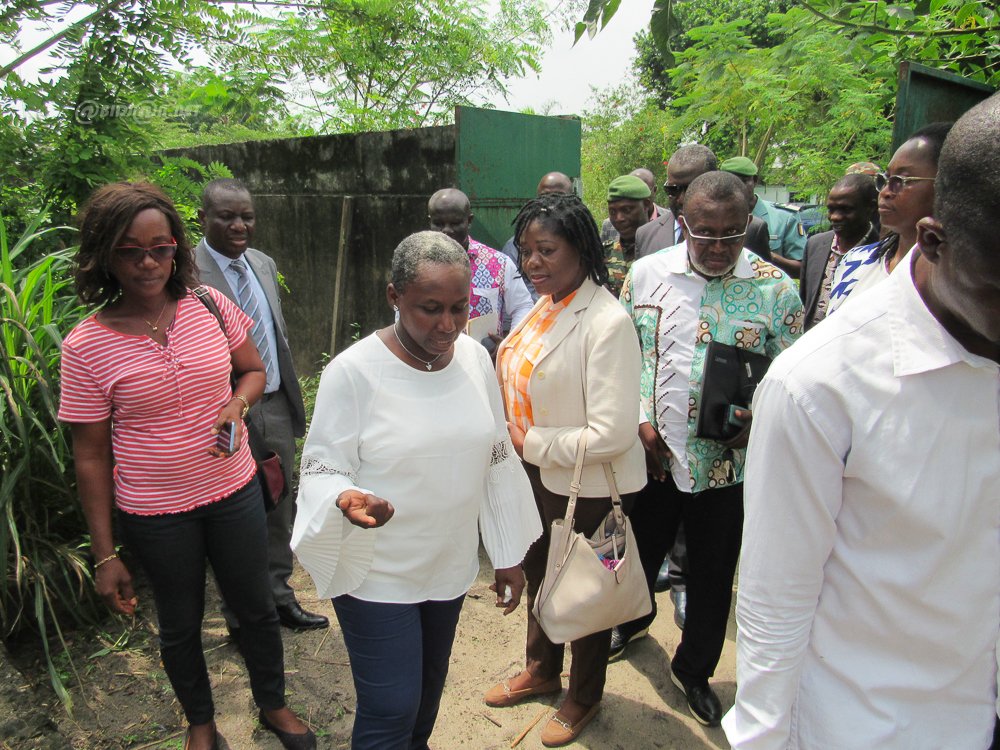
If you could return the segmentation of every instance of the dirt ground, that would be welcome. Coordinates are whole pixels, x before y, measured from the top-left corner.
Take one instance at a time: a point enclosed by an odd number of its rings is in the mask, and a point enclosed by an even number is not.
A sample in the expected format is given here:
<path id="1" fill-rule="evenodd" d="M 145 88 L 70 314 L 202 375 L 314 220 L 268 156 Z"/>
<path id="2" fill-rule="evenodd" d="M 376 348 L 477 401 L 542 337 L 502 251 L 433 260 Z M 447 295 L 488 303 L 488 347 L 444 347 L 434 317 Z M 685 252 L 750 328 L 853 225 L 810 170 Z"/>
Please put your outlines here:
<path id="1" fill-rule="evenodd" d="M 158 659 L 149 593 L 140 590 L 144 605 L 134 627 L 105 633 L 76 634 L 72 638 L 73 665 L 59 661 L 75 706 L 70 717 L 55 700 L 37 660 L 12 649 L 14 665 L 0 664 L 0 748 L 24 750 L 182 750 L 184 720 Z M 558 705 L 559 698 L 552 696 L 505 709 L 488 708 L 481 700 L 482 693 L 500 679 L 515 673 L 522 667 L 525 626 L 524 606 L 506 618 L 494 607 L 489 564 L 484 560 L 480 577 L 470 591 L 462 613 L 438 721 L 430 743 L 435 750 L 508 748 L 539 715 L 543 717 L 516 746 L 523 750 L 541 749 L 540 728 Z M 657 595 L 661 613 L 646 638 L 629 646 L 626 658 L 610 665 L 602 711 L 572 747 L 617 750 L 728 748 L 723 731 L 703 727 L 689 715 L 684 700 L 669 678 L 669 660 L 679 638 L 668 594 Z M 330 616 L 330 630 L 295 633 L 283 629 L 289 704 L 312 725 L 319 736 L 319 749 L 349 749 L 354 700 L 348 657 L 329 600 L 317 600 L 308 575 L 298 567 L 292 581 L 305 608 Z M 218 727 L 230 749 L 281 750 L 277 739 L 259 727 L 242 661 L 227 636 L 211 584 L 203 637 L 214 691 Z M 732 705 L 735 691 L 735 627 L 731 619 L 723 657 L 713 683 L 725 707 Z"/>

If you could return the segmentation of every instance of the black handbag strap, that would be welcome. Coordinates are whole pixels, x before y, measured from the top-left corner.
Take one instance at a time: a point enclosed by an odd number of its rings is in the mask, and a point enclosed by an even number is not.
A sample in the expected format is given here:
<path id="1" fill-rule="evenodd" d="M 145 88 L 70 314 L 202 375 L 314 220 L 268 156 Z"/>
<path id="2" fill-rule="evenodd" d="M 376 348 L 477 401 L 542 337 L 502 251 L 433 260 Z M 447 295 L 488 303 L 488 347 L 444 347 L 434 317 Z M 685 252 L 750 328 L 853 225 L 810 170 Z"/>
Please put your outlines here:
<path id="1" fill-rule="evenodd" d="M 217 320 L 224 335 L 228 338 L 228 334 L 225 322 L 219 309 L 206 286 L 202 285 L 191 290 L 199 300 Z"/>
<path id="2" fill-rule="evenodd" d="M 202 285 L 191 290 L 211 314 L 216 318 L 223 333 L 228 340 L 228 335 L 226 325 L 218 306 L 206 286 Z M 244 424 L 250 444 L 251 453 L 256 461 L 264 460 L 270 452 L 266 447 L 263 438 L 248 419 L 244 419 Z M 231 385 L 234 391 L 236 382 L 235 373 L 231 372 Z"/>

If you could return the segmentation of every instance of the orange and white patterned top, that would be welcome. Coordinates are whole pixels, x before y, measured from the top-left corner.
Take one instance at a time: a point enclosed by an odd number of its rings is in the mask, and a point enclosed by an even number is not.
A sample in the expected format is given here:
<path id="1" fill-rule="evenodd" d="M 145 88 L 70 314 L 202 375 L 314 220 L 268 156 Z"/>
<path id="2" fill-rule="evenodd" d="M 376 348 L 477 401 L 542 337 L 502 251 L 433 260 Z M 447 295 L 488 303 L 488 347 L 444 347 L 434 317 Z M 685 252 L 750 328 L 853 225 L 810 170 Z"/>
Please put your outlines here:
<path id="1" fill-rule="evenodd" d="M 499 369 L 501 377 L 507 419 L 526 432 L 534 423 L 532 407 L 528 390 L 529 381 L 534 368 L 542 352 L 542 337 L 555 323 L 559 314 L 567 307 L 576 294 L 575 290 L 557 303 L 551 303 L 551 297 L 547 297 L 549 304 L 539 307 L 510 338 L 501 360 Z"/>

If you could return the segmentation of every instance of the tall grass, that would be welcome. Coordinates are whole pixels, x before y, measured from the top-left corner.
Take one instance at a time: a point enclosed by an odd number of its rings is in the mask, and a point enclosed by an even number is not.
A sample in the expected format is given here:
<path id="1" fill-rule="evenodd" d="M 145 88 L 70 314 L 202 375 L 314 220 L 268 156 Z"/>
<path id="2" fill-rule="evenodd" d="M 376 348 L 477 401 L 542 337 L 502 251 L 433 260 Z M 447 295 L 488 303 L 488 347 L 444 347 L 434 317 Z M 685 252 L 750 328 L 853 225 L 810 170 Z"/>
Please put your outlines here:
<path id="1" fill-rule="evenodd" d="M 4 565 L 0 581 L 0 636 L 6 637 L 32 631 L 42 640 L 53 688 L 68 709 L 71 702 L 53 663 L 51 644 L 60 643 L 64 652 L 63 626 L 91 622 L 96 611 L 86 553 L 85 523 L 75 495 L 71 467 L 71 451 L 66 431 L 56 420 L 58 370 L 62 332 L 69 330 L 87 312 L 76 301 L 70 273 L 72 250 L 61 248 L 44 255 L 40 246 L 56 246 L 55 240 L 73 230 L 66 227 L 40 228 L 45 218 L 42 214 L 31 222 L 23 236 L 11 245 L 0 220 L 0 560 Z"/>

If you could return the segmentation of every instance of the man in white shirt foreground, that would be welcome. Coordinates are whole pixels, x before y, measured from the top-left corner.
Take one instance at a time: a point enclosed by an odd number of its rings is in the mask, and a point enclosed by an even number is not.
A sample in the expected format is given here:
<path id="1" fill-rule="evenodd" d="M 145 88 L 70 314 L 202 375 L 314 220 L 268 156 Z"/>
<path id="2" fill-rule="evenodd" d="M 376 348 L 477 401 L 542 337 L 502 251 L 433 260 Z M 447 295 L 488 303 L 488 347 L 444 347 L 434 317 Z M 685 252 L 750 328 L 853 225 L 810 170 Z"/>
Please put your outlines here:
<path id="1" fill-rule="evenodd" d="M 940 158 L 934 215 L 918 223 L 918 250 L 851 307 L 812 330 L 774 362 L 756 393 L 745 484 L 746 515 L 738 601 L 737 699 L 722 723 L 733 749 L 988 748 L 996 719 L 997 673 L 996 649 L 1000 628 L 1000 247 L 995 225 L 1000 210 L 1000 96 L 995 95 L 963 116 L 946 139 Z"/>

